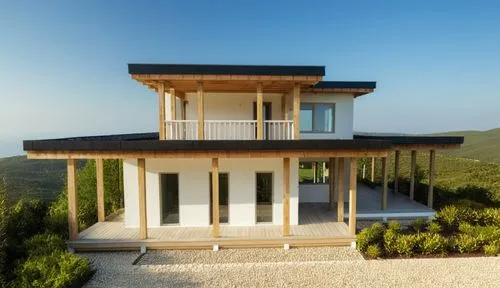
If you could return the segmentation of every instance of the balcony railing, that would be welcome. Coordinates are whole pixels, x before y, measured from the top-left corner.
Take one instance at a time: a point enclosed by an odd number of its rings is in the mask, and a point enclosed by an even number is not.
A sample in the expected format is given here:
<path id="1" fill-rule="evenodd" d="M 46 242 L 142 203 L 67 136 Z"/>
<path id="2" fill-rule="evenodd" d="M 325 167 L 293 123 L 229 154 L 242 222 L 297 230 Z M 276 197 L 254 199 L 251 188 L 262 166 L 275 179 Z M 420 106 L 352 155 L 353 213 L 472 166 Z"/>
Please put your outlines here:
<path id="1" fill-rule="evenodd" d="M 204 140 L 253 140 L 257 139 L 257 120 L 204 120 Z M 166 136 L 168 140 L 198 140 L 198 120 L 170 120 L 166 122 Z M 263 122 L 263 138 L 269 140 L 293 140 L 293 121 L 285 120 L 267 120 Z"/>

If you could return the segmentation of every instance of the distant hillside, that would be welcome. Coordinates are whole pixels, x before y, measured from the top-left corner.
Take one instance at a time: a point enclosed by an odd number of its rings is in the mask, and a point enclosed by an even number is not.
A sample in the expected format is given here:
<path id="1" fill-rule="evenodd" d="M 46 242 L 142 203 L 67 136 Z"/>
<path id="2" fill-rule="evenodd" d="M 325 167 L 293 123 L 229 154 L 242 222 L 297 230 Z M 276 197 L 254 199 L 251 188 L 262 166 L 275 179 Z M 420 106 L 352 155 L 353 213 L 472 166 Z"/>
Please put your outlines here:
<path id="1" fill-rule="evenodd" d="M 9 195 L 9 201 L 13 202 L 22 196 L 41 199 L 45 201 L 50 201 L 55 199 L 65 184 L 66 170 L 66 161 L 62 160 L 35 160 L 27 159 L 26 156 L 15 156 L 13 157 L 0 158 L 0 179 L 5 179 L 7 183 L 7 187 Z M 79 162 L 77 166 L 82 167 L 85 162 Z"/>
<path id="2" fill-rule="evenodd" d="M 461 149 L 450 151 L 440 151 L 441 154 L 450 155 L 484 161 L 492 163 L 500 163 L 500 128 L 496 128 L 488 131 L 458 131 L 434 134 L 434 135 L 453 136 L 465 136 L 465 141 Z"/>

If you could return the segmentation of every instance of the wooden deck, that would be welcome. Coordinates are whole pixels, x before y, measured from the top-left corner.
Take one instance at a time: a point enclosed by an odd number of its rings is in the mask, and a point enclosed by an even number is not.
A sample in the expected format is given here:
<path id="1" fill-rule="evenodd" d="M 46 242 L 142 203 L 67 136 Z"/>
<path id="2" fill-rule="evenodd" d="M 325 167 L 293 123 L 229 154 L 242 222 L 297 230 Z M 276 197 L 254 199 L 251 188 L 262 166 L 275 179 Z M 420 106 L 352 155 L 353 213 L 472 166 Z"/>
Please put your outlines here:
<path id="1" fill-rule="evenodd" d="M 247 227 L 237 227 L 225 225 L 221 225 L 220 238 L 211 238 L 211 227 L 185 227 L 167 226 L 148 229 L 148 240 L 139 240 L 139 228 L 125 228 L 121 215 L 105 222 L 97 223 L 80 233 L 77 240 L 68 242 L 69 247 L 78 250 L 113 250 L 138 249 L 142 246 L 151 249 L 210 249 L 216 244 L 222 248 L 251 247 L 281 247 L 285 244 L 292 246 L 349 246 L 355 237 L 348 235 L 348 226 L 344 223 L 336 222 L 336 211 L 328 211 L 326 205 L 318 204 L 301 204 L 299 208 L 299 225 L 291 225 L 291 236 L 282 237 L 282 225 L 260 224 Z"/>

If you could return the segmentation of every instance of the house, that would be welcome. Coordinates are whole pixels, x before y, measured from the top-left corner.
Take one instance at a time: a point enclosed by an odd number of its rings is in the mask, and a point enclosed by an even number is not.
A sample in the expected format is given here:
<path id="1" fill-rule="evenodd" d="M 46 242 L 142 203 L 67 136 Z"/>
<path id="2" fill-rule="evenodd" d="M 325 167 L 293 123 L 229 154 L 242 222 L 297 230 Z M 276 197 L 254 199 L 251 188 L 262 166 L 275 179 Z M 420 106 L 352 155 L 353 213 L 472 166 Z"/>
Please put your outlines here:
<path id="1" fill-rule="evenodd" d="M 70 248 L 83 250 L 149 248 L 271 247 L 285 246 L 351 245 L 355 240 L 357 218 L 432 217 L 433 184 L 435 151 L 439 149 L 459 148 L 463 141 L 463 137 L 430 137 L 355 135 L 353 129 L 355 99 L 375 91 L 376 82 L 351 82 L 323 81 L 325 66 L 183 65 L 161 64 L 128 64 L 131 78 L 158 94 L 158 133 L 99 136 L 46 140 L 24 141 L 24 149 L 31 159 L 67 159 Z M 95 159 L 97 167 L 97 210 L 99 222 L 84 231 L 78 231 L 76 177 L 76 159 Z M 124 212 L 113 219 L 106 219 L 104 210 L 103 159 L 123 159 Z M 392 194 L 387 192 L 387 156 L 394 152 L 396 159 L 395 171 L 398 176 L 400 151 L 412 151 L 412 180 L 410 197 L 398 194 L 398 182 Z M 428 207 L 413 201 L 416 151 L 430 151 Z M 383 187 L 377 191 L 357 183 L 358 173 L 357 161 L 361 158 L 371 159 L 373 168 L 376 159 L 381 159 L 383 166 Z M 322 183 L 299 183 L 299 165 L 317 167 L 318 161 L 322 166 Z"/>

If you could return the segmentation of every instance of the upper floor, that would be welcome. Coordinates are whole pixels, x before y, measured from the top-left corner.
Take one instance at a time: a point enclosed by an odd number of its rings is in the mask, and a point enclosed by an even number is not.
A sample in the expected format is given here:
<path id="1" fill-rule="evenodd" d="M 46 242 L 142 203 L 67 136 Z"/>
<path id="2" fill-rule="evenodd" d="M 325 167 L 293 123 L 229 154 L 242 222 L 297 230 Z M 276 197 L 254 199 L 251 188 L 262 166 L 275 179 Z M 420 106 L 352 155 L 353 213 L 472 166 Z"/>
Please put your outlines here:
<path id="1" fill-rule="evenodd" d="M 156 91 L 159 96 L 159 128 L 160 140 L 266 140 L 327 139 L 353 139 L 354 98 L 372 92 L 375 88 L 375 82 L 353 82 L 321 81 L 326 71 L 324 66 L 267 66 L 203 65 L 177 65 L 129 64 L 129 72 L 134 79 Z"/>

